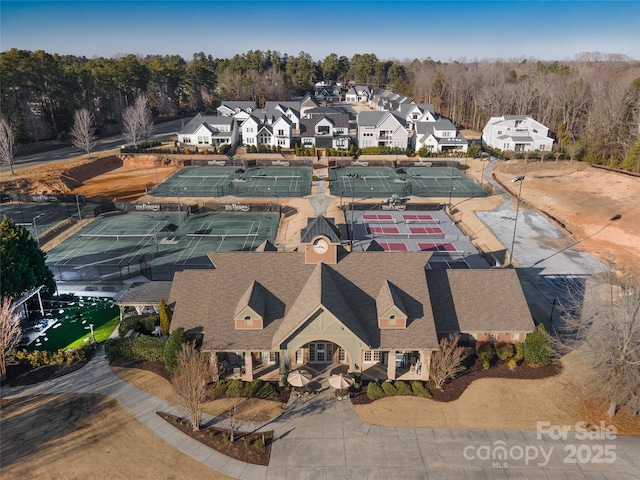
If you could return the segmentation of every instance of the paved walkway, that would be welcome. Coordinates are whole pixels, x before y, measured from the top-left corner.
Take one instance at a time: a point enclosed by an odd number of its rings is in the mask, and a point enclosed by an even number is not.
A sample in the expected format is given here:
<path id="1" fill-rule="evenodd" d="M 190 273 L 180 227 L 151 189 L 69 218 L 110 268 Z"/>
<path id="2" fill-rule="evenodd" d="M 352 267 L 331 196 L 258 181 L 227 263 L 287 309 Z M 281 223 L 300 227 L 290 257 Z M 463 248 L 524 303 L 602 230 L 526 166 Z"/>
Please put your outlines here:
<path id="1" fill-rule="evenodd" d="M 393 428 L 373 426 L 362 422 L 355 414 L 350 401 L 336 401 L 327 385 L 327 371 L 313 380 L 326 387 L 317 394 L 293 399 L 280 416 L 265 424 L 244 424 L 242 430 L 274 429 L 274 439 L 269 467 L 257 466 L 229 458 L 197 442 L 157 416 L 156 411 L 182 414 L 179 407 L 140 390 L 121 380 L 112 372 L 101 350 L 93 360 L 81 369 L 63 377 L 32 386 L 1 389 L 1 397 L 58 393 L 91 393 L 107 395 L 118 400 L 141 422 L 169 444 L 213 469 L 232 477 L 249 480 L 268 480 L 311 479 L 315 480 L 362 479 L 503 479 L 512 478 L 535 479 L 638 479 L 640 470 L 640 437 L 618 437 L 614 440 L 602 441 L 577 440 L 572 433 L 565 440 L 538 439 L 535 431 L 465 430 L 418 428 Z M 586 459 L 602 459 L 601 444 L 613 445 L 614 463 L 586 462 Z M 568 444 L 580 446 L 583 463 L 569 463 L 571 450 Z M 501 452 L 500 448 L 506 448 L 507 459 L 501 462 L 491 458 L 492 453 Z M 223 425 L 224 420 L 207 416 L 205 423 Z M 530 460 L 525 460 L 524 453 L 528 453 Z"/>

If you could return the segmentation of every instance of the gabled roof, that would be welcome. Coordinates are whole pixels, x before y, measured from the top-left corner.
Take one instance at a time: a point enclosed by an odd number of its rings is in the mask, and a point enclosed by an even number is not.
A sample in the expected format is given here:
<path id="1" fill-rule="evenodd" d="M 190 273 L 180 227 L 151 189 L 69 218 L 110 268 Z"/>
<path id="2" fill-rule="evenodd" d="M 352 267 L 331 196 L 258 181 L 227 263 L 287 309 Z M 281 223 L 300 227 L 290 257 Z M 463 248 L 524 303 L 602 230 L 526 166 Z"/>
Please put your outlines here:
<path id="1" fill-rule="evenodd" d="M 320 308 L 324 309 L 339 321 L 364 343 L 369 344 L 369 341 L 363 328 L 349 306 L 349 304 L 338 287 L 334 278 L 335 273 L 327 264 L 319 263 L 311 274 L 299 295 L 284 319 L 273 339 L 272 348 L 276 348 L 299 328 L 306 323 L 311 315 Z"/>
<path id="2" fill-rule="evenodd" d="M 224 125 L 231 126 L 236 122 L 235 118 L 213 115 L 207 115 L 199 113 L 189 121 L 178 133 L 181 134 L 192 134 L 196 132 L 200 126 L 204 125 L 207 129 L 213 133 L 210 126 Z M 227 134 L 232 132 L 223 132 Z"/>
<path id="3" fill-rule="evenodd" d="M 270 251 L 274 252 L 277 251 L 277 247 L 271 242 L 268 239 L 264 241 L 254 250 L 257 252 L 265 252 Z"/>
<path id="4" fill-rule="evenodd" d="M 308 219 L 307 226 L 301 229 L 301 243 L 311 243 L 313 239 L 319 235 L 325 235 L 334 243 L 341 243 L 341 237 L 340 232 L 333 220 L 321 215 Z"/>
<path id="5" fill-rule="evenodd" d="M 386 312 L 393 307 L 395 307 L 406 316 L 405 308 L 399 291 L 398 291 L 397 287 L 387 280 L 384 282 L 376 299 L 378 310 L 378 316 Z"/>
<path id="6" fill-rule="evenodd" d="M 264 319 L 266 308 L 266 292 L 263 286 L 254 280 L 240 298 L 233 318 L 236 318 L 248 307 L 260 317 Z"/>
<path id="7" fill-rule="evenodd" d="M 319 266 L 306 264 L 302 252 L 222 252 L 208 254 L 215 268 L 208 270 L 187 270 L 175 273 L 171 295 L 176 301 L 171 328 L 184 327 L 187 331 L 204 333 L 202 349 L 216 351 L 271 350 L 277 331 L 281 339 L 300 318 L 289 314 L 293 306 L 304 314 L 321 305 L 361 339 L 366 339 L 371 348 L 437 348 L 437 340 L 424 269 L 431 255 L 427 252 L 404 252 L 400 254 L 385 252 L 354 252 L 344 255 L 335 266 L 322 265 L 314 281 L 309 279 Z M 254 280 L 269 292 L 265 313 L 263 329 L 236 331 L 233 319 L 239 301 Z M 406 329 L 388 330 L 381 331 L 378 327 L 375 297 L 379 294 L 383 282 L 388 280 L 399 288 L 408 317 Z M 314 298 L 313 307 L 306 307 L 304 301 L 297 301 L 301 297 Z M 285 318 L 289 319 L 286 326 L 281 328 Z"/>
<path id="8" fill-rule="evenodd" d="M 390 116 L 396 120 L 402 127 L 406 126 L 406 122 L 404 118 L 401 117 L 395 113 L 386 111 L 362 111 L 358 113 L 357 120 L 359 126 L 366 126 L 377 127 L 385 120 Z"/>

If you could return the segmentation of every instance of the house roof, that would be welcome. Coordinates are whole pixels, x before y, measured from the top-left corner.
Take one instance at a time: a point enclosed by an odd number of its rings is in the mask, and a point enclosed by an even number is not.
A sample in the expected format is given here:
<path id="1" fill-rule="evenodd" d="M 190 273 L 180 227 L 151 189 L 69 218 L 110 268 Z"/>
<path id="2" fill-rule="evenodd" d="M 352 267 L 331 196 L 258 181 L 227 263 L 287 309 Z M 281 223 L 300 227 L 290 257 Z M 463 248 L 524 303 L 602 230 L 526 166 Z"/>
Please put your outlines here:
<path id="1" fill-rule="evenodd" d="M 234 122 L 236 122 L 235 118 L 215 115 L 207 115 L 199 113 L 189 121 L 178 133 L 181 134 L 192 134 L 196 132 L 200 126 L 204 125 L 209 131 L 212 131 L 210 126 L 225 125 L 232 126 Z M 232 132 L 221 132 L 228 135 Z"/>
<path id="2" fill-rule="evenodd" d="M 534 323 L 518 278 L 517 271 L 512 269 L 481 269 L 477 270 L 430 270 L 426 272 L 427 281 L 437 332 L 446 333 L 459 331 L 467 333 L 478 332 L 531 332 L 534 328 Z"/>
<path id="3" fill-rule="evenodd" d="M 122 306 L 154 305 L 159 304 L 160 299 L 164 299 L 169 304 L 169 296 L 172 285 L 172 281 L 153 281 L 151 282 L 135 282 L 119 296 L 114 299 L 116 303 Z"/>
<path id="4" fill-rule="evenodd" d="M 384 111 L 362 111 L 358 113 L 357 120 L 359 126 L 377 126 L 390 116 L 394 117 L 400 125 L 405 126 L 406 124 L 405 119 L 392 112 Z"/>
<path id="5" fill-rule="evenodd" d="M 428 291 L 425 281 L 425 266 L 431 254 L 427 252 L 404 252 L 400 254 L 385 252 L 354 252 L 346 255 L 335 265 L 306 265 L 303 252 L 223 252 L 209 254 L 215 270 L 186 270 L 175 274 L 172 294 L 177 299 L 171 326 L 204 333 L 203 348 L 208 350 L 235 351 L 254 349 L 270 350 L 305 320 L 307 315 L 320 308 L 326 309 L 363 341 L 373 348 L 437 348 L 437 339 Z M 239 302 L 255 280 L 271 294 L 267 299 L 262 330 L 236 331 L 233 318 Z M 376 299 L 383 284 L 387 280 L 395 286 L 408 316 L 406 329 L 380 331 L 377 325 Z"/>

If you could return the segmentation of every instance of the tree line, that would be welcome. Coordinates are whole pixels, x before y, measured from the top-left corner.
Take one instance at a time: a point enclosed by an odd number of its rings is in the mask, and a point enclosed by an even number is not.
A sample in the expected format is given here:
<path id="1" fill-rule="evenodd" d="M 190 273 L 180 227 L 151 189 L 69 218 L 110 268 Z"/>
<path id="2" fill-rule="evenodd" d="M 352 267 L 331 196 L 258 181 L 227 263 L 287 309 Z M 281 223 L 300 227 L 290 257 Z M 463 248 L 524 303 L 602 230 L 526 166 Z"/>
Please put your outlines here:
<path id="1" fill-rule="evenodd" d="M 23 143 L 64 136 L 72 129 L 76 109 L 87 108 L 92 115 L 99 131 L 110 124 L 120 124 L 124 110 L 133 104 L 139 95 L 146 95 L 153 117 L 187 115 L 200 111 L 211 111 L 223 100 L 251 100 L 260 105 L 269 100 L 285 100 L 311 92 L 318 81 L 348 83 L 388 89 L 411 98 L 417 103 L 432 103 L 437 113 L 449 118 L 459 127 L 481 130 L 490 117 L 508 114 L 528 114 L 549 127 L 556 137 L 558 150 L 569 157 L 639 171 L 640 164 L 640 62 L 618 54 L 584 53 L 569 61 L 544 62 L 533 59 L 440 62 L 431 59 L 404 61 L 378 59 L 374 53 L 356 54 L 350 58 L 332 53 L 317 61 L 304 51 L 295 56 L 273 51 L 254 50 L 228 58 L 216 58 L 199 51 L 188 61 L 177 55 L 123 55 L 116 58 L 89 58 L 14 49 L 0 53 L 0 66 L 3 77 L 0 87 L 1 114 L 15 125 L 18 143 Z"/>

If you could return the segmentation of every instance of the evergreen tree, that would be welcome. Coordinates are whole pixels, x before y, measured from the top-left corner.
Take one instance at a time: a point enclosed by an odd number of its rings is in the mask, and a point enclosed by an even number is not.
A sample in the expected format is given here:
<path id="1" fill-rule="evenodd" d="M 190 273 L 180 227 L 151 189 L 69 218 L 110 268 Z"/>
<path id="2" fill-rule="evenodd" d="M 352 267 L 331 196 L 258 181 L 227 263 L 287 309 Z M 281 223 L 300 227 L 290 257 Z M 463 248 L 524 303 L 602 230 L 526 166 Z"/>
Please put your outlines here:
<path id="1" fill-rule="evenodd" d="M 0 296 L 18 297 L 32 288 L 44 285 L 42 292 L 43 297 L 50 297 L 55 293 L 56 287 L 52 272 L 45 264 L 46 254 L 39 249 L 36 242 L 25 228 L 16 225 L 14 221 L 5 215 L 0 225 Z"/>
<path id="2" fill-rule="evenodd" d="M 166 304 L 163 299 L 160 300 L 159 309 L 160 323 L 161 331 L 161 335 L 169 335 L 170 325 L 172 318 L 172 313 L 170 309 Z"/>

